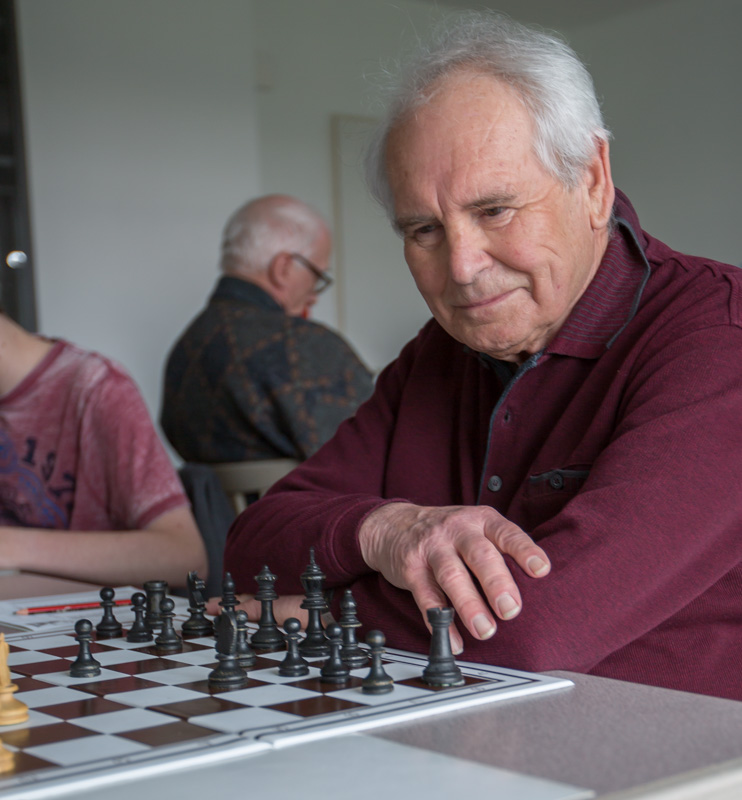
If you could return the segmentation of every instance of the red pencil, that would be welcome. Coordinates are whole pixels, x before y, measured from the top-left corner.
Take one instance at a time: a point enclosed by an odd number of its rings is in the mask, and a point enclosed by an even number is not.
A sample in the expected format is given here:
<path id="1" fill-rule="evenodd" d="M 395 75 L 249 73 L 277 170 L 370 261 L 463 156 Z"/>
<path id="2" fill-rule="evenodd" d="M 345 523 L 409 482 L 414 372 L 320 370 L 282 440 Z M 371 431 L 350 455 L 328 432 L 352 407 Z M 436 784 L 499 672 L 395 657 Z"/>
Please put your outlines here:
<path id="1" fill-rule="evenodd" d="M 16 610 L 14 613 L 18 615 L 25 615 L 45 613 L 50 613 L 100 608 L 101 602 L 89 602 L 87 603 L 79 603 L 75 604 L 33 607 Z M 113 601 L 115 606 L 131 605 L 131 599 L 121 599 Z"/>

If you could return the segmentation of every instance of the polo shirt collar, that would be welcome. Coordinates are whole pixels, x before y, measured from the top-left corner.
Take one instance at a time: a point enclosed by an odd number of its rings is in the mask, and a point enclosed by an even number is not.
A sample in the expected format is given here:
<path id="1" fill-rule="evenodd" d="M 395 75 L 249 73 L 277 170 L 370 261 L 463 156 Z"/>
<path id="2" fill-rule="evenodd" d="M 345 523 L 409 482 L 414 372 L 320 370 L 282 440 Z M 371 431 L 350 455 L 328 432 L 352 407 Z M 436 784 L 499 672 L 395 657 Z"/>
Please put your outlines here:
<path id="1" fill-rule="evenodd" d="M 282 307 L 264 290 L 252 282 L 231 276 L 223 276 L 219 280 L 210 298 L 210 302 L 218 300 L 231 300 L 256 306 L 264 309 L 283 312 Z"/>

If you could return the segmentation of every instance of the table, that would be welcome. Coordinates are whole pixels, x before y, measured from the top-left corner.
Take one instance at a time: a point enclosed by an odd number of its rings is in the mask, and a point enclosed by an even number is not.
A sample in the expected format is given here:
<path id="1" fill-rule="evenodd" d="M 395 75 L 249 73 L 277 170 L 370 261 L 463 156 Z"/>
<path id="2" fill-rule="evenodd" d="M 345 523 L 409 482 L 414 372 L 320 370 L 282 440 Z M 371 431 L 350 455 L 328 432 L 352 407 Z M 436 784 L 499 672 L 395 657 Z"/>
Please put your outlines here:
<path id="1" fill-rule="evenodd" d="M 361 777 L 357 785 L 343 785 L 314 794 L 311 775 L 296 776 L 303 786 L 301 796 L 310 799 L 379 797 L 374 784 L 384 782 L 384 800 L 400 797 L 449 800 L 446 777 L 455 778 L 462 797 L 492 796 L 490 776 L 495 768 L 591 789 L 604 800 L 717 798 L 723 800 L 742 797 L 742 703 L 573 673 L 553 672 L 574 681 L 575 687 L 539 697 L 508 701 L 380 729 L 358 736 L 347 736 L 301 747 L 316 747 L 315 759 L 325 773 L 316 780 L 327 780 L 335 763 L 362 763 L 380 772 Z M 200 768 L 175 778 L 178 798 L 202 798 L 204 789 L 220 781 L 219 797 L 232 797 L 234 793 L 255 782 L 258 763 L 266 781 L 285 779 L 286 766 L 302 760 L 289 750 L 266 757 L 238 759 L 225 766 Z M 95 586 L 36 575 L 0 575 L 0 599 L 84 591 Z M 172 777 L 163 782 L 150 776 L 106 790 L 107 800 L 132 796 L 159 797 L 173 789 Z M 400 750 L 407 756 L 399 762 L 410 767 L 395 773 L 388 755 Z M 415 794 L 414 787 L 426 785 L 425 794 Z M 250 793 L 262 798 L 266 793 Z"/>

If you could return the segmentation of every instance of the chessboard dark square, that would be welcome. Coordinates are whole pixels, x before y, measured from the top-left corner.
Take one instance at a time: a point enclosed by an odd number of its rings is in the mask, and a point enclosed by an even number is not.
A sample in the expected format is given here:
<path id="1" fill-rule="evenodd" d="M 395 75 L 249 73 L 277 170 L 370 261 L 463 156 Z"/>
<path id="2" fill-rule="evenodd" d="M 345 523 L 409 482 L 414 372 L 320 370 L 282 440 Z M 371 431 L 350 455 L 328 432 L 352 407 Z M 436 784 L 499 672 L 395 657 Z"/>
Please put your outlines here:
<path id="1" fill-rule="evenodd" d="M 362 678 L 355 676 L 349 676 L 346 682 L 342 683 L 329 683 L 321 681 L 319 677 L 314 677 L 299 681 L 292 682 L 291 685 L 299 688 L 322 693 L 344 689 L 358 688 L 362 686 Z"/>
<path id="2" fill-rule="evenodd" d="M 54 648 L 48 649 L 43 652 L 62 658 L 75 660 L 79 652 L 79 645 L 75 644 Z M 90 642 L 90 652 L 95 653 L 108 652 L 115 649 L 95 642 Z"/>
<path id="3" fill-rule="evenodd" d="M 109 668 L 116 671 L 132 675 L 143 675 L 149 673 L 184 667 L 183 663 L 160 658 L 146 659 L 148 660 L 135 661 L 111 665 Z"/>
<path id="4" fill-rule="evenodd" d="M 135 730 L 118 734 L 120 737 L 130 739 L 152 747 L 165 746 L 177 743 L 216 735 L 215 731 L 182 721 L 177 721 L 170 724 L 160 725 L 149 728 Z"/>
<path id="5" fill-rule="evenodd" d="M 48 724 L 2 732 L 1 737 L 4 743 L 24 749 L 36 746 L 81 738 L 95 735 L 95 731 L 89 731 L 66 722 Z"/>
<path id="6" fill-rule="evenodd" d="M 43 712 L 65 720 L 76 719 L 91 715 L 131 709 L 130 707 L 104 698 L 99 696 L 92 695 L 87 699 L 74 701 L 51 706 L 43 706 Z"/>
<path id="7" fill-rule="evenodd" d="M 244 708 L 244 705 L 236 703 L 227 699 L 215 696 L 206 696 L 206 697 L 169 703 L 158 706 L 153 706 L 151 710 L 186 719 L 203 715 Z"/>
<path id="8" fill-rule="evenodd" d="M 424 682 L 421 677 L 416 677 L 397 681 L 398 684 L 423 689 L 434 692 L 443 691 L 452 688 L 462 688 L 460 687 L 440 687 L 432 686 Z M 464 683 L 460 686 L 469 686 L 481 683 L 488 683 L 491 685 L 500 681 L 491 679 L 487 680 L 473 676 L 463 675 Z"/>
<path id="9" fill-rule="evenodd" d="M 101 696 L 123 692 L 152 688 L 155 684 L 151 681 L 144 680 L 134 676 L 126 676 L 119 679 L 111 679 L 77 684 L 73 687 L 77 690 Z"/>
<path id="10" fill-rule="evenodd" d="M 2 773 L 3 778 L 21 774 L 25 772 L 32 772 L 38 770 L 58 766 L 53 763 L 21 751 L 12 753 L 13 758 L 12 765 L 7 770 Z"/>
<path id="11" fill-rule="evenodd" d="M 17 688 L 19 692 L 33 691 L 39 689 L 44 689 L 49 688 L 49 684 L 38 680 L 32 677 L 23 677 L 19 678 L 14 678 L 13 683 Z"/>
<path id="12" fill-rule="evenodd" d="M 168 655 L 173 653 L 198 651 L 200 650 L 207 649 L 207 645 L 197 643 L 189 641 L 183 641 L 181 649 L 174 651 L 165 651 L 153 644 L 141 648 L 137 648 L 138 651 L 148 654 L 158 656 Z"/>
<path id="13" fill-rule="evenodd" d="M 327 695 L 323 695 L 269 706 L 273 710 L 284 712 L 303 717 L 308 717 L 339 712 L 361 707 L 363 705 Z"/>
<path id="14" fill-rule="evenodd" d="M 44 661 L 26 664 L 14 665 L 13 671 L 30 677 L 52 673 L 64 672 L 68 671 L 73 662 L 65 659 L 53 659 L 55 660 Z"/>
<path id="15" fill-rule="evenodd" d="M 235 690 L 230 688 L 216 688 L 210 687 L 207 680 L 202 680 L 189 683 L 178 684 L 181 688 L 212 695 L 224 694 Z M 243 689 L 266 685 L 266 681 L 261 681 L 254 679 L 248 677 L 247 682 L 240 688 Z"/>

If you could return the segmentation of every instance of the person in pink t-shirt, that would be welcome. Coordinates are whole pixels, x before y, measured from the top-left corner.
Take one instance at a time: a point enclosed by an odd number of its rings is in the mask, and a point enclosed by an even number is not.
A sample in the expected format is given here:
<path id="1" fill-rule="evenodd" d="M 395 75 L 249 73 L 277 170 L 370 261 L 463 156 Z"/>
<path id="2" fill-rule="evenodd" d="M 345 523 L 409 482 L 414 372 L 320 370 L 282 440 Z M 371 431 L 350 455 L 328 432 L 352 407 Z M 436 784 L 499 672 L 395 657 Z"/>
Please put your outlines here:
<path id="1" fill-rule="evenodd" d="M 139 391 L 130 376 L 111 360 L 61 340 L 52 340 L 29 333 L 0 312 L 0 567 L 21 569 L 106 584 L 138 583 L 151 579 L 165 579 L 173 586 L 183 586 L 189 569 L 206 575 L 207 563 L 203 543 L 179 479 L 159 439 Z"/>

